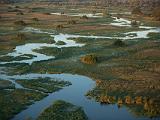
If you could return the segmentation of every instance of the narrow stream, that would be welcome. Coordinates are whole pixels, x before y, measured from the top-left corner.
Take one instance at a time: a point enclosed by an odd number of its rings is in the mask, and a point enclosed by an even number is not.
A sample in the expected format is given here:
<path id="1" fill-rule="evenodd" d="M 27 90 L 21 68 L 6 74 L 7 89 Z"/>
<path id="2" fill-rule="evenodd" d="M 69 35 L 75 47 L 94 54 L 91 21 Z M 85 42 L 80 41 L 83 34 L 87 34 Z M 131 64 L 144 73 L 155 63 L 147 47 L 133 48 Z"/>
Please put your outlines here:
<path id="1" fill-rule="evenodd" d="M 16 57 L 24 55 L 29 53 L 30 54 L 34 56 L 32 59 L 22 60 L 18 61 L 4 62 L 0 62 L 0 64 L 15 63 L 26 63 L 31 64 L 34 62 L 38 61 L 42 61 L 46 60 L 53 59 L 56 57 L 54 56 L 49 56 L 32 51 L 35 49 L 40 49 L 43 47 L 55 47 L 59 48 L 68 47 L 82 47 L 86 44 L 78 43 L 71 39 L 76 38 L 84 38 L 109 39 L 114 39 L 129 40 L 133 40 L 143 38 L 149 38 L 148 35 L 150 33 L 160 33 L 160 28 L 149 27 L 145 26 L 140 26 L 140 28 L 146 29 L 144 30 L 139 31 L 135 31 L 124 33 L 125 37 L 118 37 L 112 36 L 114 37 L 102 36 L 95 36 L 91 35 L 89 36 L 81 35 L 63 34 L 61 33 L 57 35 L 54 35 L 54 33 L 47 32 L 41 31 L 41 30 L 30 27 L 26 27 L 23 32 L 27 32 L 44 33 L 49 34 L 53 39 L 54 37 L 55 42 L 61 41 L 65 42 L 65 45 L 56 45 L 56 43 L 28 43 L 24 45 L 16 46 L 16 47 L 12 53 L 9 53 L 5 56 L 11 56 Z M 123 23 L 123 26 L 127 25 L 128 26 L 129 21 L 122 19 L 121 23 L 120 21 L 113 25 L 118 25 L 118 23 L 121 27 Z M 136 35 L 133 35 L 134 34 Z"/>

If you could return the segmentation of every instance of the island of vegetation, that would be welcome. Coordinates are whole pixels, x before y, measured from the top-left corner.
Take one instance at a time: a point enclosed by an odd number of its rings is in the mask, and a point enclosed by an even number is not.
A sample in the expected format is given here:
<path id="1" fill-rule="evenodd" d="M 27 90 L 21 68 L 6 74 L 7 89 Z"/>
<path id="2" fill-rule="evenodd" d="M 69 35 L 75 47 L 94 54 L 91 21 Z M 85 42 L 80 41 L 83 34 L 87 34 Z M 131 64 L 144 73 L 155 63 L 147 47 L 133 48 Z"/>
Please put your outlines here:
<path id="1" fill-rule="evenodd" d="M 68 120 L 88 120 L 87 116 L 86 115 L 81 107 L 78 107 L 72 104 L 61 100 L 58 100 L 54 102 L 54 104 L 42 112 L 40 116 L 39 115 L 38 120 L 65 120 L 63 119 Z"/>
<path id="2" fill-rule="evenodd" d="M 38 78 L 40 79 L 26 80 L 17 80 L 15 81 L 24 87 L 25 88 L 22 88 L 16 89 L 13 83 L 9 81 L 5 80 L 0 80 L 0 107 L 1 105 L 0 114 L 0 118 L 4 120 L 7 120 L 13 117 L 14 115 L 27 108 L 27 106 L 32 104 L 35 102 L 40 100 L 48 95 L 48 93 L 52 93 L 57 91 L 63 88 L 63 87 L 71 85 L 71 83 L 66 81 L 49 79 L 50 78 Z"/>

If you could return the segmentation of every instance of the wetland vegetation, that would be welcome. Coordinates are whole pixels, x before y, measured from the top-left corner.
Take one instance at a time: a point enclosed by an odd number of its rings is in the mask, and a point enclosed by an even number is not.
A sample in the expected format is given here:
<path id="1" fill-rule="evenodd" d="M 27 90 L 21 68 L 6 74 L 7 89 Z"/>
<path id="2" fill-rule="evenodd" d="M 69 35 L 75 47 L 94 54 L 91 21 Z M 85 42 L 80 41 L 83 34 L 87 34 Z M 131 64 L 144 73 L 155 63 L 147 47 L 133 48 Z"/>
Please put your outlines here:
<path id="1" fill-rule="evenodd" d="M 52 79 L 46 78 L 37 78 L 39 79 L 27 80 L 16 80 L 16 82 L 24 87 L 25 88 L 21 88 L 15 89 L 15 87 L 13 83 L 9 81 L 5 80 L 0 80 L 0 103 L 1 107 L 0 114 L 0 118 L 6 120 L 4 119 L 9 119 L 13 117 L 14 115 L 27 108 L 27 106 L 32 104 L 36 101 L 38 101 L 42 99 L 48 95 L 48 93 L 52 93 L 58 91 L 64 87 L 67 86 L 71 85 L 71 83 L 66 81 L 50 80 Z"/>
<path id="2" fill-rule="evenodd" d="M 108 4 L 95 1 L 90 2 L 74 3 L 70 4 L 65 2 L 20 2 L 10 3 L 3 0 L 0 3 L 0 109 L 0 119 L 5 120 L 11 119 L 16 120 L 32 119 L 31 116 L 35 119 L 41 120 L 46 119 L 60 120 L 64 118 L 68 120 L 105 119 L 113 119 L 117 116 L 122 119 L 130 120 L 143 119 L 148 120 L 151 118 L 160 118 L 160 32 L 160 21 L 159 3 L 145 2 L 145 0 L 139 4 L 135 2 L 116 5 L 112 0 Z M 113 113 L 112 109 L 116 110 L 116 105 L 119 108 L 117 113 Z M 90 80 L 96 83 L 93 88 L 91 85 Z M 68 73 L 69 75 L 64 75 L 61 73 Z M 86 78 L 81 76 L 86 76 L 93 79 Z M 113 108 L 109 108 L 112 104 Z M 75 95 L 80 95 L 75 97 Z"/>
<path id="3" fill-rule="evenodd" d="M 38 78 L 40 79 L 26 80 L 17 80 L 15 81 L 23 86 L 23 87 L 28 88 L 33 90 L 37 90 L 45 93 L 51 93 L 59 90 L 66 86 L 72 85 L 71 84 L 70 82 L 60 81 L 54 80 L 50 80 L 50 78 Z"/>
<path id="4" fill-rule="evenodd" d="M 87 120 L 87 117 L 84 112 L 82 108 L 80 107 L 78 107 L 70 103 L 60 100 L 56 101 L 55 100 L 54 104 L 45 110 L 44 111 L 39 117 L 38 120 L 63 120 L 61 119 L 70 120 Z"/>

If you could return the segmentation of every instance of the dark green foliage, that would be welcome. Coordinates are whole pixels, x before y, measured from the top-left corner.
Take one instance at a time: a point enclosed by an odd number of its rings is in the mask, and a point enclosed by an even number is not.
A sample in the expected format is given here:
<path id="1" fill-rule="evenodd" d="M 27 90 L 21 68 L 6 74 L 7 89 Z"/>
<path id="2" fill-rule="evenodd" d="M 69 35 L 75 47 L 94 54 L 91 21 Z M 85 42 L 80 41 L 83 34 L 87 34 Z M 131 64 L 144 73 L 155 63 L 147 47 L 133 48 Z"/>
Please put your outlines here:
<path id="1" fill-rule="evenodd" d="M 57 29 L 63 29 L 64 27 L 62 24 L 61 25 L 57 25 L 56 28 Z"/>
<path id="2" fill-rule="evenodd" d="M 65 12 L 61 12 L 62 16 L 64 13 Z"/>
<path id="3" fill-rule="evenodd" d="M 58 45 L 65 45 L 66 43 L 62 41 L 59 41 L 55 44 Z"/>
<path id="4" fill-rule="evenodd" d="M 37 18 L 32 18 L 32 20 L 37 22 L 38 21 L 40 20 Z"/>
<path id="5" fill-rule="evenodd" d="M 132 20 L 131 23 L 132 26 L 137 27 L 138 26 L 138 22 L 136 20 Z"/>
<path id="6" fill-rule="evenodd" d="M 25 26 L 27 24 L 23 21 L 21 20 L 19 21 L 15 21 L 14 24 L 16 25 Z"/>
<path id="7" fill-rule="evenodd" d="M 120 40 L 116 40 L 113 44 L 114 46 L 121 47 L 125 46 L 125 43 L 124 42 Z"/>
<path id="8" fill-rule="evenodd" d="M 83 19 L 87 19 L 89 18 L 85 15 L 84 15 L 80 18 Z"/>
<path id="9" fill-rule="evenodd" d="M 16 39 L 19 40 L 25 40 L 26 39 L 26 35 L 23 33 L 19 33 L 16 35 Z"/>
<path id="10" fill-rule="evenodd" d="M 66 101 L 59 100 L 55 102 L 54 103 L 54 104 L 48 108 L 39 116 L 38 120 L 87 120 L 87 117 L 81 107 L 78 107 L 70 103 L 64 102 Z"/>
<path id="11" fill-rule="evenodd" d="M 24 13 L 22 12 L 17 12 L 17 15 L 24 15 Z"/>
<path id="12" fill-rule="evenodd" d="M 76 21 L 74 20 L 70 20 L 66 23 L 71 24 L 73 24 L 71 25 L 76 24 Z"/>

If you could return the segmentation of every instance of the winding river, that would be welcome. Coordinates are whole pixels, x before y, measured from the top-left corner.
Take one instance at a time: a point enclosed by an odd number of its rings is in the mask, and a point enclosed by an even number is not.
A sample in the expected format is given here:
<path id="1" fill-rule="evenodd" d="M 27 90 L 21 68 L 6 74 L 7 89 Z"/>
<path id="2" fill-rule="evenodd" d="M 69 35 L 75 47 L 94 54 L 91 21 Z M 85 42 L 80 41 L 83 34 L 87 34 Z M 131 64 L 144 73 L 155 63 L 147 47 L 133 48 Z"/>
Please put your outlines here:
<path id="1" fill-rule="evenodd" d="M 12 79 L 10 80 L 17 79 L 32 79 L 40 77 L 45 78 L 45 77 L 61 79 L 65 81 L 69 81 L 73 84 L 70 86 L 66 87 L 63 89 L 57 92 L 49 94 L 48 96 L 41 100 L 36 102 L 28 107 L 27 109 L 14 116 L 15 117 L 11 120 L 25 120 L 26 118 L 30 118 L 34 120 L 39 116 L 42 111 L 48 107 L 53 104 L 54 101 L 59 100 L 64 100 L 68 102 L 70 102 L 76 105 L 83 107 L 83 108 L 89 119 L 90 120 L 107 120 L 105 119 L 114 120 L 149 120 L 149 118 L 137 118 L 133 116 L 130 112 L 129 113 L 126 107 L 117 108 L 119 107 L 116 105 L 102 105 L 99 103 L 93 100 L 87 99 L 85 96 L 86 93 L 95 86 L 95 81 L 87 77 L 79 75 L 65 74 L 28 74 L 26 75 L 21 75 L 9 76 L 3 75 L 3 78 L 8 79 Z M 19 88 L 18 84 L 17 87 Z"/>
<path id="2" fill-rule="evenodd" d="M 79 106 L 84 107 L 83 108 L 89 119 L 90 120 L 147 120 L 150 118 L 139 118 L 134 116 L 129 112 L 128 111 L 126 107 L 118 108 L 117 105 L 102 105 L 99 103 L 93 100 L 87 99 L 85 96 L 86 92 L 95 87 L 95 81 L 90 78 L 83 76 L 79 75 L 65 74 L 33 74 L 19 75 L 9 76 L 3 73 L 1 73 L 0 78 L 3 79 L 12 81 L 16 86 L 16 88 L 22 88 L 22 86 L 14 82 L 15 79 L 32 79 L 40 77 L 44 78 L 47 77 L 54 78 L 58 78 L 62 79 L 66 81 L 71 81 L 72 85 L 61 90 L 57 92 L 49 94 L 48 96 L 41 100 L 36 102 L 28 107 L 27 109 L 21 112 L 14 116 L 13 120 L 24 120 L 27 118 L 31 118 L 34 120 L 39 116 L 41 112 L 52 104 L 53 104 L 53 101 L 59 100 L 59 99 L 67 101 Z M 36 61 L 39 61 L 53 59 L 56 57 L 54 56 L 48 56 L 43 54 L 37 53 L 32 50 L 36 49 L 40 49 L 43 47 L 56 47 L 60 48 L 65 47 L 81 47 L 85 45 L 86 44 L 77 43 L 71 38 L 99 38 L 114 39 L 133 40 L 139 38 L 147 38 L 149 37 L 147 35 L 151 32 L 160 32 L 160 29 L 158 28 L 143 26 L 139 26 L 144 30 L 125 33 L 123 33 L 127 36 L 123 37 L 118 37 L 96 36 L 91 36 L 75 35 L 65 34 L 59 33 L 61 34 L 55 34 L 53 30 L 53 32 L 46 32 L 42 30 L 34 28 L 28 27 L 27 27 L 21 32 L 47 33 L 52 37 L 53 37 L 56 42 L 61 41 L 65 42 L 67 44 L 63 45 L 57 45 L 54 43 L 51 44 L 47 43 L 28 43 L 24 45 L 17 46 L 13 52 L 9 53 L 5 56 L 12 56 L 16 57 L 22 55 L 28 54 L 28 53 L 33 55 L 34 57 L 30 59 L 17 61 L 5 62 L 1 62 L 0 64 L 15 63 L 26 63 L 31 64 Z M 130 27 L 130 21 L 129 21 L 125 19 L 118 19 L 114 18 L 114 22 L 110 25 Z M 131 36 L 130 34 L 136 34 L 135 36 Z M 61 14 L 55 13 L 56 15 L 60 15 Z M 100 17 L 101 14 L 96 15 Z M 73 16 L 79 16 L 80 14 L 76 15 Z M 92 17 L 91 13 L 89 17 Z"/>

